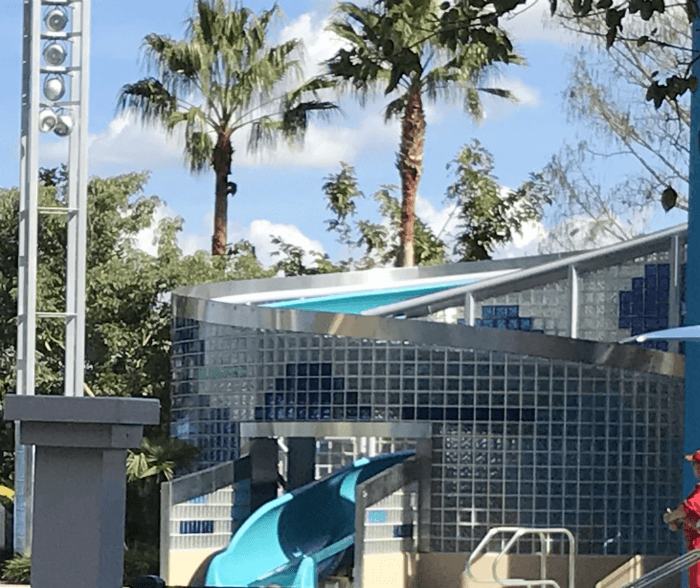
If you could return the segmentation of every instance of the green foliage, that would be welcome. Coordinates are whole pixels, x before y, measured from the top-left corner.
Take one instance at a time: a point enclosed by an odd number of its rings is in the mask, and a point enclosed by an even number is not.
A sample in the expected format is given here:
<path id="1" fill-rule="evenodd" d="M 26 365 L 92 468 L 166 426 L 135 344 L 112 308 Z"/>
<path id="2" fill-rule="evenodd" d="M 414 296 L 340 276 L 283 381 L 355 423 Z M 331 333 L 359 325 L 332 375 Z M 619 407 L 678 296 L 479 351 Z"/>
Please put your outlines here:
<path id="1" fill-rule="evenodd" d="M 143 575 L 159 575 L 160 559 L 159 548 L 154 545 L 141 542 L 137 542 L 124 552 L 124 558 L 123 585 L 127 586 L 132 579 Z"/>
<path id="2" fill-rule="evenodd" d="M 2 569 L 2 579 L 8 582 L 23 584 L 29 584 L 31 569 L 31 558 L 29 554 L 18 554 L 5 562 Z"/>
<path id="3" fill-rule="evenodd" d="M 501 187 L 493 173 L 493 157 L 476 139 L 470 145 L 465 145 L 453 162 L 447 165 L 447 170 L 453 170 L 457 180 L 447 188 L 447 199 L 457 203 L 460 222 L 460 232 L 455 250 L 461 261 L 489 259 L 491 252 L 496 245 L 507 243 L 522 229 L 524 223 L 542 219 L 542 205 L 549 202 L 549 197 L 541 191 L 535 178 L 516 191 Z"/>

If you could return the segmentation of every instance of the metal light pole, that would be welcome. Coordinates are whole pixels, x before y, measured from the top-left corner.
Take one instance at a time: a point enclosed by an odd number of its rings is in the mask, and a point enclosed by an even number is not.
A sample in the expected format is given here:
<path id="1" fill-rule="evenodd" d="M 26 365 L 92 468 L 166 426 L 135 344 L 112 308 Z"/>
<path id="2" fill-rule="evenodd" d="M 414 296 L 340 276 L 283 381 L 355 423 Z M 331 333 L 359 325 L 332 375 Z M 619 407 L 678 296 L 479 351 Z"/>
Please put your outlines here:
<path id="1" fill-rule="evenodd" d="M 65 325 L 64 395 L 83 396 L 85 304 L 85 268 L 87 201 L 87 167 L 90 0 L 24 0 L 20 185 L 17 370 L 17 395 L 31 395 L 35 393 L 36 320 L 63 320 Z M 43 312 L 36 309 L 39 214 L 57 214 L 65 217 L 67 233 L 66 308 L 61 312 Z M 53 133 L 69 142 L 68 183 L 65 204 L 60 206 L 39 207 L 39 131 Z M 14 549 L 24 553 L 31 545 L 34 452 L 32 447 L 20 444 L 20 425 L 16 423 Z"/>

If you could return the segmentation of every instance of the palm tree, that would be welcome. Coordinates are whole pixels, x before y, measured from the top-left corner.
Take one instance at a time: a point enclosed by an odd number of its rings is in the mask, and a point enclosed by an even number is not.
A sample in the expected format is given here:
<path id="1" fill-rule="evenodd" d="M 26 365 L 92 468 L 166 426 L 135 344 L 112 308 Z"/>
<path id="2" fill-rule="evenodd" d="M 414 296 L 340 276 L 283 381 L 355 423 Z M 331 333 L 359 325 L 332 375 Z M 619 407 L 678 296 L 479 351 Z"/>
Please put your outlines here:
<path id="1" fill-rule="evenodd" d="M 132 112 L 138 114 L 144 124 L 160 124 L 169 132 L 183 126 L 185 137 L 184 154 L 192 173 L 203 173 L 211 164 L 216 176 L 215 216 L 212 255 L 223 255 L 226 251 L 227 197 L 236 192 L 236 184 L 229 182 L 233 152 L 232 135 L 244 127 L 249 127 L 248 149 L 254 150 L 265 144 L 274 146 L 279 135 L 290 141 L 302 139 L 312 114 L 328 114 L 337 107 L 333 104 L 319 99 L 318 93 L 332 84 L 319 78 L 310 79 L 287 91 L 295 77 L 301 70 L 298 58 L 302 42 L 294 39 L 271 48 L 267 43 L 268 26 L 279 13 L 277 6 L 258 15 L 242 5 L 228 10 L 223 0 L 196 0 L 194 17 L 189 20 L 185 40 L 178 41 L 164 35 L 150 34 L 144 39 L 145 59 L 149 74 L 156 75 L 123 86 L 118 97 L 117 112 Z"/>
<path id="2" fill-rule="evenodd" d="M 401 118 L 401 137 L 397 163 L 400 175 L 402 195 L 399 265 L 406 266 L 414 265 L 415 202 L 422 168 L 426 125 L 423 98 L 433 101 L 458 95 L 464 98 L 464 110 L 477 119 L 483 114 L 478 92 L 483 91 L 503 97 L 511 97 L 508 91 L 480 86 L 491 64 L 520 62 L 504 32 L 498 28 L 498 17 L 511 9 L 522 0 L 504 0 L 489 11 L 485 11 L 486 2 L 437 2 L 433 0 L 377 0 L 371 7 L 362 8 L 351 2 L 341 2 L 328 28 L 346 43 L 326 64 L 330 77 L 355 92 L 363 106 L 368 94 L 380 90 L 395 96 L 385 109 L 385 123 L 394 118 Z"/>

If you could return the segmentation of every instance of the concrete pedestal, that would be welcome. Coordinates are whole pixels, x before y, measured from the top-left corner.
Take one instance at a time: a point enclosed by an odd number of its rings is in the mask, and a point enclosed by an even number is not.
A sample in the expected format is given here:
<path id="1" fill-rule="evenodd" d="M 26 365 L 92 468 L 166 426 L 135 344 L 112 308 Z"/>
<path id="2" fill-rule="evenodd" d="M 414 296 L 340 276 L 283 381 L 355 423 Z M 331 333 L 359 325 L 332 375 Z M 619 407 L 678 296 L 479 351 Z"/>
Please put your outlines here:
<path id="1" fill-rule="evenodd" d="M 36 446 L 33 523 L 31 588 L 121 588 L 122 583 L 125 506 L 125 483 L 126 449 L 140 447 L 143 425 L 159 423 L 159 404 L 158 400 L 123 398 L 97 398 L 7 395 L 5 399 L 5 419 L 19 422 L 21 443 Z"/>

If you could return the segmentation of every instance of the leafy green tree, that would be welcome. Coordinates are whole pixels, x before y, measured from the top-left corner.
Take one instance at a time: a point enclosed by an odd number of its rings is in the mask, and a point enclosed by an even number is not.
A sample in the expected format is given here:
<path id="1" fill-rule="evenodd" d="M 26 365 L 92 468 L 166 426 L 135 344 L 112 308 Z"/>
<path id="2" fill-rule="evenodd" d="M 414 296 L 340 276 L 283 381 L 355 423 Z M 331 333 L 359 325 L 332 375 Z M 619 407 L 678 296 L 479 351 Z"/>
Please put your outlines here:
<path id="1" fill-rule="evenodd" d="M 489 259 L 494 247 L 511 241 L 516 233 L 520 233 L 525 223 L 543 219 L 543 205 L 550 203 L 548 191 L 544 186 L 540 176 L 534 176 L 516 191 L 501 187 L 493 173 L 493 156 L 475 139 L 470 145 L 465 145 L 455 159 L 446 168 L 454 171 L 457 180 L 447 188 L 447 201 L 455 202 L 460 224 L 455 249 L 460 261 L 468 261 Z"/>
<path id="2" fill-rule="evenodd" d="M 506 34 L 498 28 L 498 16 L 518 5 L 520 0 L 490 2 L 486 10 L 486 3 L 448 2 L 439 3 L 434 0 L 380 0 L 365 8 L 350 2 L 341 2 L 329 28 L 347 44 L 326 63 L 329 75 L 357 94 L 363 104 L 369 93 L 382 91 L 392 97 L 384 112 L 386 121 L 401 118 L 401 138 L 397 161 L 401 182 L 400 266 L 414 265 L 415 202 L 422 169 L 426 125 L 423 100 L 463 98 L 464 111 L 478 119 L 482 114 L 479 90 L 503 97 L 511 96 L 506 90 L 484 87 L 483 82 L 492 65 L 499 63 L 520 63 Z"/>
<path id="3" fill-rule="evenodd" d="M 327 114 L 336 108 L 334 104 L 319 99 L 318 92 L 333 84 L 319 79 L 307 80 L 291 90 L 284 90 L 301 71 L 298 56 L 302 42 L 294 39 L 270 48 L 267 41 L 269 26 L 280 12 L 276 6 L 256 16 L 249 8 L 238 6 L 229 10 L 223 0 L 195 0 L 196 17 L 190 18 L 185 40 L 177 41 L 165 35 L 149 34 L 144 41 L 146 62 L 150 76 L 122 87 L 118 100 L 117 112 L 136 112 L 144 123 L 161 125 L 169 132 L 182 128 L 185 136 L 184 154 L 192 173 L 203 173 L 211 165 L 216 175 L 215 211 L 212 255 L 226 254 L 228 197 L 236 192 L 236 184 L 229 181 L 234 150 L 231 139 L 233 134 L 245 127 L 249 128 L 248 149 L 255 150 L 264 144 L 273 145 L 280 136 L 289 141 L 301 141 L 312 115 Z"/>

